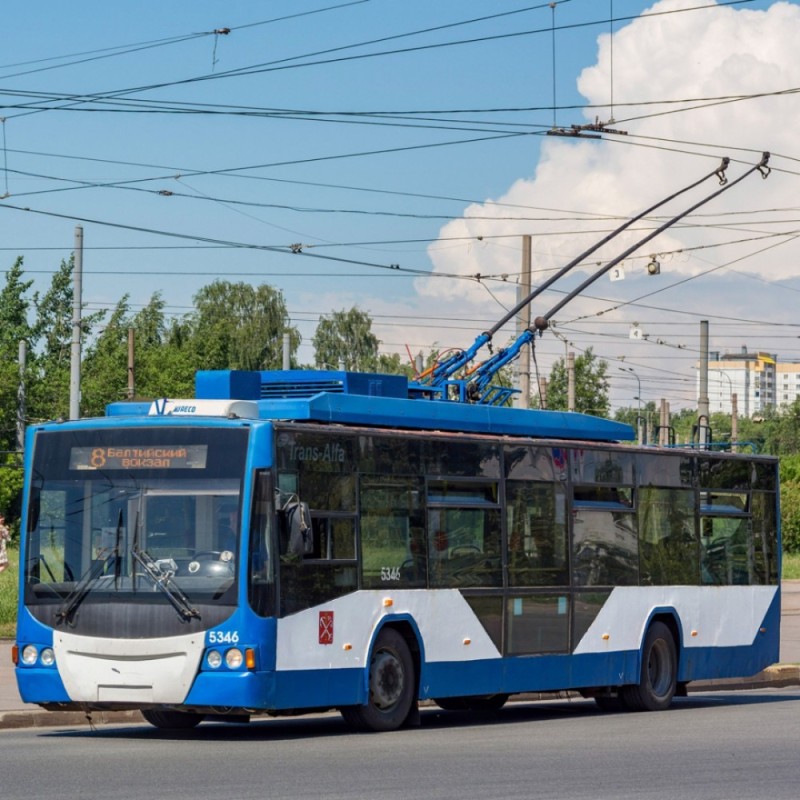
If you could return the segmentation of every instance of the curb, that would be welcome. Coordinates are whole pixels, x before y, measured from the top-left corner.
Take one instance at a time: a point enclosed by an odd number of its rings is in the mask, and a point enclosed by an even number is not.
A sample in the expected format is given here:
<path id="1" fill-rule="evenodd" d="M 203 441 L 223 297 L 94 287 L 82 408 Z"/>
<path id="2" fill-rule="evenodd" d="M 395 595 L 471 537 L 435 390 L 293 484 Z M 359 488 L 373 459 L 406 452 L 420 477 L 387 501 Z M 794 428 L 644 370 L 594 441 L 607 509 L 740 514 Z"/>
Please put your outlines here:
<path id="1" fill-rule="evenodd" d="M 0 729 L 11 729 L 69 727 L 96 727 L 102 725 L 143 723 L 144 719 L 139 711 L 98 711 L 90 714 L 78 711 L 45 711 L 37 707 L 30 710 L 0 711 Z M 773 665 L 750 678 L 719 679 L 693 682 L 688 687 L 689 693 L 722 691 L 746 690 L 800 686 L 800 665 Z M 576 692 L 561 691 L 557 692 L 531 692 L 515 695 L 516 701 L 525 702 L 566 699 L 581 696 Z M 433 705 L 432 701 L 422 701 L 421 706 Z"/>
<path id="2" fill-rule="evenodd" d="M 133 724 L 145 722 L 139 711 L 104 711 L 94 712 L 90 715 L 77 711 L 45 711 L 37 707 L 33 710 L 8 711 L 0 712 L 0 729 L 14 729 L 66 727 L 95 727 L 99 725 L 118 724 Z"/>
<path id="3" fill-rule="evenodd" d="M 766 688 L 780 688 L 800 685 L 800 665 L 794 664 L 776 664 L 753 676 L 746 678 L 717 679 L 706 681 L 698 681 L 690 683 L 688 687 L 688 692 L 728 691 L 733 690 L 746 690 Z"/>

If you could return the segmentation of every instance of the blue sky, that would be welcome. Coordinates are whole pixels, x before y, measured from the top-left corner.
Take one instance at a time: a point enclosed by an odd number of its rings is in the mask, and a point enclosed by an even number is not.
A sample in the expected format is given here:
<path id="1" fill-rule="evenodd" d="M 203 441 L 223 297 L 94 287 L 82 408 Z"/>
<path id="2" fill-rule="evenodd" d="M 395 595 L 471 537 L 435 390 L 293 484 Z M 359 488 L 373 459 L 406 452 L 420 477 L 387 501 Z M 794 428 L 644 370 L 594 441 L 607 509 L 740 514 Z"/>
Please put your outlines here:
<path id="1" fill-rule="evenodd" d="M 283 291 L 292 321 L 305 337 L 299 357 L 310 362 L 313 329 L 320 316 L 355 304 L 372 314 L 385 350 L 397 353 L 468 344 L 513 304 L 522 232 L 534 235 L 534 281 L 566 262 L 627 216 L 706 173 L 727 153 L 733 178 L 771 149 L 775 171 L 763 185 L 757 175 L 708 209 L 718 214 L 657 240 L 625 266 L 626 281 L 599 280 L 591 294 L 559 317 L 560 332 L 578 352 L 589 346 L 610 362 L 614 403 L 633 404 L 634 384 L 619 366 L 635 366 L 645 400 L 672 396 L 674 407 L 692 402 L 698 320 L 711 316 L 712 350 L 765 349 L 800 360 L 799 332 L 795 326 L 797 248 L 793 244 L 796 185 L 795 99 L 773 93 L 800 87 L 800 67 L 793 64 L 800 28 L 798 3 L 746 2 L 731 5 L 711 0 L 569 0 L 556 4 L 515 1 L 425 0 L 273 0 L 269 2 L 6 2 L 0 72 L 2 134 L 0 241 L 5 269 L 23 254 L 26 273 L 42 286 L 73 247 L 75 224 L 84 226 L 84 299 L 89 309 L 110 307 L 126 292 L 135 308 L 160 291 L 171 314 L 185 314 L 197 289 L 217 278 L 270 283 Z M 579 140 L 545 136 L 547 129 L 595 119 L 620 120 L 629 135 Z M 566 351 L 562 340 L 548 332 L 536 348 L 542 373 Z M 650 254 L 659 254 L 663 274 L 648 278 L 643 267 Z M 770 97 L 720 104 L 707 98 L 761 93 Z M 628 330 L 635 322 L 648 332 L 648 343 L 630 341 Z M 743 243 L 782 230 L 786 238 Z M 631 240 L 599 255 L 609 259 Z M 658 297 L 631 302 L 658 288 Z M 565 281 L 565 290 L 589 273 Z"/>

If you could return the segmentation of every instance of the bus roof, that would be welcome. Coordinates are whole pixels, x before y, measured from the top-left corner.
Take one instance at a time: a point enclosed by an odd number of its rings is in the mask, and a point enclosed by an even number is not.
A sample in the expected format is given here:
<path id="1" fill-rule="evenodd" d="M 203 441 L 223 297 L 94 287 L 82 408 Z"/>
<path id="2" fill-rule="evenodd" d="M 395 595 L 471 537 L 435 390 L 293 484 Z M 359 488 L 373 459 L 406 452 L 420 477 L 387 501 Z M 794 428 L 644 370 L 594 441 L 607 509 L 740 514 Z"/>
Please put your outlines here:
<path id="1" fill-rule="evenodd" d="M 517 409 L 504 406 L 465 403 L 444 399 L 442 394 L 409 382 L 404 376 L 334 371 L 291 370 L 283 371 L 224 371 L 199 371 L 196 375 L 196 397 L 191 400 L 157 400 L 152 403 L 112 403 L 107 408 L 107 416 L 235 416 L 257 419 L 288 420 L 404 428 L 594 441 L 629 441 L 636 437 L 630 425 L 589 415 L 572 412 Z"/>

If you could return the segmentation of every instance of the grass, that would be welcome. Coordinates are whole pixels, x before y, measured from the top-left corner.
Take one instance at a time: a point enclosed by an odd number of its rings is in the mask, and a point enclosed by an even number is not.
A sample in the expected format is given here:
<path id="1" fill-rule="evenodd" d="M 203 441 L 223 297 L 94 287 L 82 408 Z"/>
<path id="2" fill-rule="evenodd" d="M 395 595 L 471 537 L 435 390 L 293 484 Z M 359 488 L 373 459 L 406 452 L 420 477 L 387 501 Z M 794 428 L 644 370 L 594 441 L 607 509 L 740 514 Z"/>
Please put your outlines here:
<path id="1" fill-rule="evenodd" d="M 18 570 L 19 552 L 17 548 L 9 548 L 9 567 L 0 574 L 0 638 L 14 639 L 15 634 L 16 612 L 18 593 Z M 800 579 L 800 553 L 783 553 L 783 580 Z"/>
<path id="2" fill-rule="evenodd" d="M 782 576 L 784 580 L 791 580 L 800 579 L 800 553 L 783 553 Z"/>
<path id="3" fill-rule="evenodd" d="M 19 549 L 15 548 L 8 548 L 9 565 L 0 575 L 0 638 L 15 638 L 16 612 L 18 593 L 18 575 Z"/>

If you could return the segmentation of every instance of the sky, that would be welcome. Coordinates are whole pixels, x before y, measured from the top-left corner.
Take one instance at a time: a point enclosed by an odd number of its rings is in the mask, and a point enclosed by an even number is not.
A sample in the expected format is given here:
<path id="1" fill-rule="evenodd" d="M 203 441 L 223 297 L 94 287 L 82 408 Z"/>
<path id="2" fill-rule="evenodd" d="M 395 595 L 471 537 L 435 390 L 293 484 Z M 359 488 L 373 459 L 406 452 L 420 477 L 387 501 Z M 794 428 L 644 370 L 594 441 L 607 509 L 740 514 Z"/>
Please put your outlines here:
<path id="1" fill-rule="evenodd" d="M 0 268 L 7 269 L 22 255 L 25 273 L 41 291 L 74 246 L 76 224 L 84 227 L 83 300 L 88 311 L 113 307 L 126 293 L 134 310 L 159 292 L 171 316 L 187 314 L 198 289 L 217 279 L 271 284 L 282 291 L 291 321 L 303 336 L 298 359 L 311 363 L 313 330 L 322 316 L 355 306 L 370 314 L 383 351 L 403 355 L 468 346 L 515 305 L 524 235 L 532 236 L 532 281 L 534 288 L 630 218 L 708 175 L 704 183 L 659 208 L 583 261 L 534 300 L 531 315 L 545 315 L 571 290 L 661 226 L 722 188 L 714 172 L 727 157 L 729 188 L 637 249 L 558 311 L 535 346 L 536 369 L 543 377 L 569 349 L 608 360 L 612 407 L 668 398 L 673 409 L 695 405 L 700 320 L 709 320 L 711 352 L 767 351 L 786 361 L 800 360 L 798 203 L 800 92 L 800 3 L 763 0 L 565 0 L 555 3 L 514 0 L 310 0 L 78 3 L 6 0 L 0 74 Z M 514 336 L 513 321 L 493 337 L 498 348 Z M 564 136 L 589 123 L 599 123 L 603 130 Z M 769 170 L 755 170 L 766 151 Z"/>

